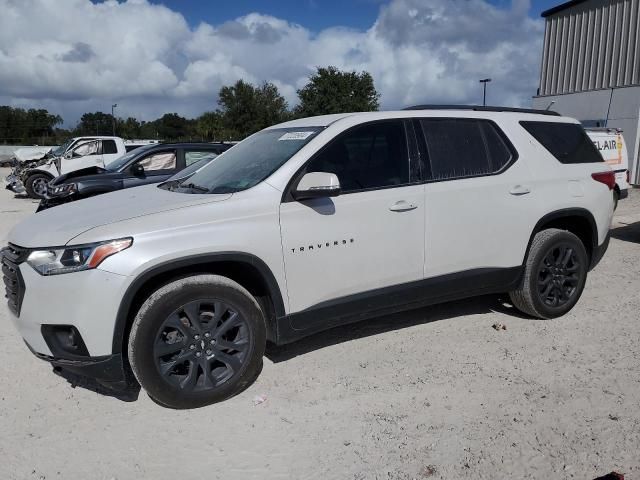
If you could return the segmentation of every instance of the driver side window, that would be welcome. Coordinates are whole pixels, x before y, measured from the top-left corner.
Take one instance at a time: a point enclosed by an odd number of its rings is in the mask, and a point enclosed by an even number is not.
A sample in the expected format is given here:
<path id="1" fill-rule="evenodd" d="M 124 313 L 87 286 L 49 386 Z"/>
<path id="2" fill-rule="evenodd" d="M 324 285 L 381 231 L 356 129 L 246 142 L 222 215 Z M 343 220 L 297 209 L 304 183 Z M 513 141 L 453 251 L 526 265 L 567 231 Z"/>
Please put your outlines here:
<path id="1" fill-rule="evenodd" d="M 176 151 L 165 152 L 167 151 L 152 154 L 146 157 L 139 162 L 146 172 L 161 170 L 171 170 L 176 168 Z"/>
<path id="2" fill-rule="evenodd" d="M 338 137 L 313 159 L 307 167 L 306 172 L 325 172 L 337 174 L 343 193 L 401 185 L 410 183 L 409 160 L 403 124 L 399 121 L 393 120 L 366 124 L 355 128 Z"/>
<path id="3" fill-rule="evenodd" d="M 98 148 L 98 142 L 89 142 L 78 146 L 73 150 L 72 157 L 80 157 L 97 154 Z"/>

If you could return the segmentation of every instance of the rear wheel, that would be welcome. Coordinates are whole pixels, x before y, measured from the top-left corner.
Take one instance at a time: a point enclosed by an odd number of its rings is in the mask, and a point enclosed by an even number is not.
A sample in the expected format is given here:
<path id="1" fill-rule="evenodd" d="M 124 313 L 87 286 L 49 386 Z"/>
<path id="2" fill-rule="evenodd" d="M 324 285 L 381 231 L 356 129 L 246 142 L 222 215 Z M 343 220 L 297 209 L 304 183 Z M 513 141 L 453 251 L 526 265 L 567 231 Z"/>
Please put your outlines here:
<path id="1" fill-rule="evenodd" d="M 586 280 L 588 268 L 588 256 L 582 241 L 575 235 L 567 231 L 556 229 L 548 229 L 537 233 L 533 240 L 527 258 L 523 280 L 518 290 L 510 292 L 510 297 L 513 305 L 521 311 L 532 316 L 545 319 L 557 317 L 563 315 L 573 308 L 582 294 Z"/>
<path id="2" fill-rule="evenodd" d="M 47 186 L 51 179 L 48 175 L 40 173 L 35 173 L 28 177 L 25 183 L 25 189 L 29 197 L 33 198 L 42 199 L 45 197 Z"/>
<path id="3" fill-rule="evenodd" d="M 175 281 L 155 291 L 142 306 L 133 323 L 128 346 L 129 358 L 134 374 L 144 389 L 160 404 L 177 409 L 198 407 L 222 401 L 240 392 L 254 380 L 261 368 L 266 341 L 266 331 L 263 313 L 254 297 L 240 285 L 224 277 L 213 275 L 198 275 Z"/>

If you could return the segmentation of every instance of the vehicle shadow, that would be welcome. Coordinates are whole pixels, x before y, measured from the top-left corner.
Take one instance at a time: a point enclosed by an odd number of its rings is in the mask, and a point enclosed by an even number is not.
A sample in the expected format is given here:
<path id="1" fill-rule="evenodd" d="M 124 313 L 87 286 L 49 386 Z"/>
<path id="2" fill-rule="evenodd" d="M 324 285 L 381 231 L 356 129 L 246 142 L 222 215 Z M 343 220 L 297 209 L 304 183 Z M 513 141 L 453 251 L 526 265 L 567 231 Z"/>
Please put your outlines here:
<path id="1" fill-rule="evenodd" d="M 611 237 L 620 240 L 635 243 L 640 243 L 640 222 L 635 222 L 622 227 L 618 227 L 610 230 Z"/>
<path id="2" fill-rule="evenodd" d="M 104 386 L 92 378 L 84 377 L 64 369 L 54 367 L 53 372 L 68 382 L 72 388 L 82 388 L 93 392 L 103 396 L 112 397 L 124 402 L 133 402 L 137 400 L 141 389 L 139 385 L 133 385 L 124 390 L 114 390 Z"/>
<path id="3" fill-rule="evenodd" d="M 276 364 L 307 353 L 333 345 L 418 325 L 470 315 L 497 312 L 520 318 L 531 318 L 522 314 L 508 303 L 508 294 L 480 296 L 421 308 L 375 318 L 333 328 L 307 337 L 290 344 L 279 346 L 268 344 L 265 356 Z"/>

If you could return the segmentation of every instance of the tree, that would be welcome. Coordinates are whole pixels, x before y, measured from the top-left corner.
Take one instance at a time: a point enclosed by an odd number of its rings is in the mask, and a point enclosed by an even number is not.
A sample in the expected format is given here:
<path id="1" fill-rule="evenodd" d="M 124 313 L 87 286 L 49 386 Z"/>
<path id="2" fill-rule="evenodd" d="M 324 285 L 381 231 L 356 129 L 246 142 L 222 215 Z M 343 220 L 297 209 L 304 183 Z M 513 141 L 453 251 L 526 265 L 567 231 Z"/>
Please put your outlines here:
<path id="1" fill-rule="evenodd" d="M 240 79 L 232 86 L 223 86 L 219 93 L 219 103 L 222 108 L 220 112 L 223 129 L 238 140 L 246 137 L 264 128 L 286 120 L 289 116 L 287 102 L 280 94 L 276 86 L 270 83 L 264 83 L 261 87 L 256 87 Z"/>
<path id="2" fill-rule="evenodd" d="M 111 135 L 113 130 L 112 115 L 97 111 L 99 112 L 87 113 L 83 114 L 74 132 L 76 136 L 99 135 Z"/>
<path id="3" fill-rule="evenodd" d="M 56 126 L 62 123 L 62 117 L 50 113 L 44 109 L 31 109 L 27 110 L 8 106 L 0 106 L 0 142 L 5 143 L 38 143 L 40 144 L 51 143 L 55 141 Z"/>
<path id="4" fill-rule="evenodd" d="M 129 117 L 125 120 L 120 118 L 116 119 L 116 134 L 124 138 L 129 139 L 140 138 L 140 133 L 141 125 L 139 121 L 133 117 Z"/>
<path id="5" fill-rule="evenodd" d="M 226 129 L 222 112 L 218 111 L 214 111 L 212 112 L 206 112 L 196 119 L 195 132 L 200 139 L 204 141 L 217 141 L 234 140 L 237 136 L 236 132 Z"/>
<path id="6" fill-rule="evenodd" d="M 360 73 L 354 72 L 342 72 L 332 65 L 326 68 L 318 67 L 316 73 L 311 76 L 308 84 L 297 92 L 301 102 L 295 110 L 296 115 L 301 117 L 328 114 L 364 111 L 378 111 L 380 94 L 376 91 L 372 77 L 366 70 Z"/>

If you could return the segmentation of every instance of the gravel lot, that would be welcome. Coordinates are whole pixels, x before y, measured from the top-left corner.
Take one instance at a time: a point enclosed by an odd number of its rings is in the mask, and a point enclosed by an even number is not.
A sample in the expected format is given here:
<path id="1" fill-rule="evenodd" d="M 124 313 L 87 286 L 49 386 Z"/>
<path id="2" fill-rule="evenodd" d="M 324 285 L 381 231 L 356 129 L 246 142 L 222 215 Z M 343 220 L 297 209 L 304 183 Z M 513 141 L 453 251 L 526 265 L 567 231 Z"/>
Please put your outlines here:
<path id="1" fill-rule="evenodd" d="M 518 478 L 591 479 L 614 470 L 625 473 L 627 480 L 640 477 L 640 193 L 636 189 L 618 208 L 609 252 L 589 277 L 583 298 L 569 315 L 549 322 L 522 318 L 494 295 L 427 308 L 333 330 L 282 348 L 270 348 L 259 380 L 242 394 L 224 403 L 193 411 L 172 411 L 159 407 L 142 392 L 137 398 L 116 398 L 95 392 L 91 383 L 75 387 L 66 379 L 53 374 L 49 366 L 31 355 L 9 321 L 7 307 L 0 307 L 0 455 L 0 479 L 246 479 L 297 478 L 325 479 Z M 0 190 L 0 244 L 4 245 L 9 228 L 36 209 L 36 202 Z M 491 328 L 496 321 L 506 325 L 506 331 Z M 258 395 L 267 400 L 255 405 Z M 0 168 L 2 179 L 9 172 Z"/>

